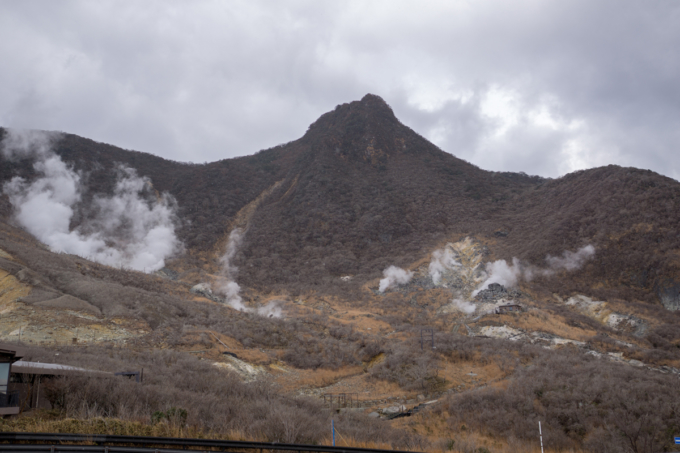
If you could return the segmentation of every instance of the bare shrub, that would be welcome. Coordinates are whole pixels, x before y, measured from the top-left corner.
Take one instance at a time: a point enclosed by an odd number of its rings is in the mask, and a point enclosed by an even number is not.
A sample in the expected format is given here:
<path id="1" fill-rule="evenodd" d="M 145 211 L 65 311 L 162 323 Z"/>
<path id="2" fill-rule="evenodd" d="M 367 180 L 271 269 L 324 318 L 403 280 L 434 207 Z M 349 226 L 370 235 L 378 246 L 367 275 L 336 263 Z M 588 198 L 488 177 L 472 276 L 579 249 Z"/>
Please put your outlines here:
<path id="1" fill-rule="evenodd" d="M 115 371 L 144 368 L 144 378 L 142 383 L 120 376 L 82 375 L 65 376 L 48 381 L 43 386 L 47 399 L 65 416 L 84 419 L 100 417 L 140 420 L 146 423 L 168 423 L 174 426 L 186 426 L 218 434 L 240 433 L 251 438 L 279 442 L 318 444 L 327 440 L 331 414 L 317 399 L 291 397 L 280 394 L 277 388 L 265 380 L 244 384 L 237 376 L 187 354 L 168 350 L 137 352 L 127 349 L 93 347 L 79 348 L 63 347 L 59 349 L 59 362 L 88 369 Z M 396 447 L 413 441 L 412 436 L 403 434 L 361 414 L 346 414 L 335 417 L 340 430 L 359 441 L 393 442 Z M 40 348 L 27 348 L 26 360 L 54 361 L 54 351 Z"/>
<path id="2" fill-rule="evenodd" d="M 506 437 L 515 436 L 520 439 L 529 440 L 535 437 L 538 420 L 543 421 L 544 439 L 547 447 L 557 449 L 584 448 L 588 451 L 605 451 L 602 446 L 609 443 L 609 451 L 652 452 L 670 448 L 673 440 L 672 434 L 680 431 L 680 417 L 674 395 L 677 378 L 613 363 L 599 361 L 564 351 L 539 357 L 531 367 L 518 371 L 506 391 L 487 388 L 453 397 L 449 401 L 449 424 L 452 429 L 458 429 L 462 423 L 485 432 Z"/>

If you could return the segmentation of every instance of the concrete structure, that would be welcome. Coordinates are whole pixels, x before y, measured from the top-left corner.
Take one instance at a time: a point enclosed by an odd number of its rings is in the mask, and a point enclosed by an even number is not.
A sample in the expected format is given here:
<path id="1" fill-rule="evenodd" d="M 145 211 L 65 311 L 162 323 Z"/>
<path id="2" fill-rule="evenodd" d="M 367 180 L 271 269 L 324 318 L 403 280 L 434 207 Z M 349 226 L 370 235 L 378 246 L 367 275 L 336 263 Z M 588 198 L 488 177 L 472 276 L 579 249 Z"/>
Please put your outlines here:
<path id="1" fill-rule="evenodd" d="M 77 374 L 86 374 L 92 376 L 112 376 L 113 373 L 100 372 L 71 366 L 58 364 L 26 361 L 20 359 L 27 355 L 19 345 L 0 343 L 0 416 L 18 414 L 25 411 L 38 408 L 51 409 L 53 404 L 46 398 L 45 384 L 56 377 Z"/>
<path id="2" fill-rule="evenodd" d="M 0 416 L 15 415 L 20 412 L 19 395 L 17 391 L 10 385 L 10 380 L 12 365 L 22 357 L 17 354 L 16 348 L 11 347 L 7 347 L 7 345 L 0 345 Z"/>
<path id="3" fill-rule="evenodd" d="M 495 312 L 497 314 L 502 314 L 516 312 L 522 312 L 524 308 L 520 305 L 516 304 L 508 304 L 506 305 L 502 305 L 498 307 L 496 307 Z"/>

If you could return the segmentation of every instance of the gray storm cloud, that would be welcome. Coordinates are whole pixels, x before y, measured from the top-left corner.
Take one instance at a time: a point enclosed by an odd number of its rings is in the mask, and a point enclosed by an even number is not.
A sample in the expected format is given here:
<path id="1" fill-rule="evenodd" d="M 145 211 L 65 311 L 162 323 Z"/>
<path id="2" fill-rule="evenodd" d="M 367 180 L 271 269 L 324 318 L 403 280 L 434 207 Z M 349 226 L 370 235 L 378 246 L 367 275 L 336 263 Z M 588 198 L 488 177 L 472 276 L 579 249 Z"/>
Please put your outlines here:
<path id="1" fill-rule="evenodd" d="M 338 104 L 360 99 L 367 93 L 379 94 L 391 105 L 399 119 L 442 149 L 485 169 L 524 172 L 554 177 L 579 169 L 610 164 L 647 168 L 678 179 L 677 143 L 680 139 L 680 104 L 676 95 L 680 79 L 680 3 L 676 1 L 639 2 L 622 0 L 552 2 L 484 0 L 472 2 L 343 1 L 245 2 L 129 2 L 104 0 L 57 2 L 4 2 L 0 19 L 0 100 L 0 125 L 68 131 L 127 148 L 150 152 L 176 160 L 211 161 L 255 152 L 299 137 L 309 124 Z"/>
<path id="2" fill-rule="evenodd" d="M 14 217 L 20 225 L 55 252 L 74 254 L 106 265 L 150 272 L 164 267 L 166 259 L 181 250 L 181 244 L 175 233 L 174 199 L 166 193 L 156 197 L 152 190 L 148 179 L 139 177 L 133 169 L 122 166 L 117 167 L 117 181 L 112 196 L 95 195 L 86 210 L 94 214 L 76 229 L 70 229 L 71 221 L 82 199 L 81 175 L 64 163 L 59 156 L 52 152 L 50 145 L 59 135 L 32 131 L 8 130 L 0 146 L 6 159 L 31 158 L 38 178 L 30 182 L 18 176 L 4 185 L 3 189 L 14 208 Z"/>

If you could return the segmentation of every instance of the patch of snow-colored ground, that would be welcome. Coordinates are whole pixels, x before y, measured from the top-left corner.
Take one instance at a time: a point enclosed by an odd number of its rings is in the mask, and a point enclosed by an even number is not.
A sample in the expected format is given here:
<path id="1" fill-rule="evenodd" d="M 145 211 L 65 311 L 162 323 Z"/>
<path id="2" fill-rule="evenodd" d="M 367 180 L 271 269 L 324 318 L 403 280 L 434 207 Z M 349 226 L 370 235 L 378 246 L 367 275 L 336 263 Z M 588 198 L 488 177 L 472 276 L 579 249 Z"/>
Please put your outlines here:
<path id="1" fill-rule="evenodd" d="M 226 358 L 229 362 L 216 362 L 212 364 L 218 368 L 227 369 L 235 372 L 239 375 L 247 382 L 253 381 L 262 375 L 267 373 L 262 366 L 255 366 L 234 357 L 228 356 Z"/>
<path id="2" fill-rule="evenodd" d="M 492 338 L 505 339 L 515 341 L 526 338 L 526 334 L 521 331 L 505 325 L 503 326 L 485 326 L 480 329 L 480 335 L 487 336 Z"/>

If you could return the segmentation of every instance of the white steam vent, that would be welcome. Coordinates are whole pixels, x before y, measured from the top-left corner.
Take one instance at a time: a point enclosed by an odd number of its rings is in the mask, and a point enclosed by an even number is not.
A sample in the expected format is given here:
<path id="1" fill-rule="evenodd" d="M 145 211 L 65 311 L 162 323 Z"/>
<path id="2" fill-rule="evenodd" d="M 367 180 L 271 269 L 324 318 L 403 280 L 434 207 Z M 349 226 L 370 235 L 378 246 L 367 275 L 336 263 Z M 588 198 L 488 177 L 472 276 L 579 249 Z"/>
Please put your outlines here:
<path id="1" fill-rule="evenodd" d="M 221 268 L 219 277 L 216 283 L 216 292 L 224 297 L 227 304 L 233 308 L 240 311 L 245 311 L 249 308 L 244 305 L 240 294 L 240 287 L 235 281 L 238 269 L 233 263 L 233 259 L 243 240 L 243 231 L 239 228 L 235 228 L 230 234 L 224 255 L 220 259 Z"/>
<path id="2" fill-rule="evenodd" d="M 263 306 L 256 309 L 246 306 L 240 294 L 240 285 L 235 281 L 238 271 L 238 269 L 233 262 L 235 256 L 244 239 L 244 232 L 241 228 L 236 228 L 230 233 L 225 252 L 220 259 L 221 268 L 219 277 L 216 282 L 216 292 L 224 297 L 225 302 L 234 309 L 245 312 L 255 313 L 261 316 L 268 317 L 281 318 L 283 314 L 281 306 L 281 301 L 277 300 L 272 301 Z"/>
<path id="3" fill-rule="evenodd" d="M 444 247 L 446 248 L 435 250 L 432 254 L 431 262 L 430 262 L 428 270 L 434 284 L 438 285 L 441 280 L 442 274 L 447 271 L 460 266 L 460 263 L 455 258 L 455 253 L 450 247 Z"/>
<path id="4" fill-rule="evenodd" d="M 561 257 L 546 256 L 545 260 L 548 266 L 543 268 L 536 267 L 523 263 L 517 258 L 512 258 L 512 264 L 510 265 L 504 260 L 499 260 L 492 262 L 486 264 L 486 278 L 478 288 L 472 293 L 472 297 L 476 296 L 480 291 L 487 288 L 490 283 L 497 283 L 507 287 L 513 287 L 517 285 L 520 280 L 530 281 L 536 276 L 550 276 L 559 271 L 574 271 L 579 269 L 589 260 L 595 255 L 595 248 L 590 244 L 579 249 L 575 252 L 568 251 L 564 251 Z"/>
<path id="5" fill-rule="evenodd" d="M 475 312 L 477 308 L 474 304 L 469 301 L 462 299 L 457 298 L 452 300 L 452 306 L 456 308 L 459 311 L 466 314 L 471 314 Z"/>
<path id="6" fill-rule="evenodd" d="M 414 274 L 412 271 L 408 271 L 393 265 L 386 268 L 383 272 L 384 278 L 380 280 L 379 287 L 379 292 L 384 293 L 388 289 L 394 286 L 408 284 Z"/>
<path id="7" fill-rule="evenodd" d="M 15 217 L 19 224 L 54 251 L 73 254 L 107 265 L 151 272 L 164 267 L 165 259 L 182 249 L 175 233 L 175 201 L 169 194 L 163 194 L 158 198 L 152 194 L 149 180 L 138 176 L 135 170 L 121 165 L 117 169 L 117 182 L 112 196 L 95 195 L 86 210 L 95 214 L 76 229 L 69 230 L 75 207 L 81 202 L 84 188 L 81 183 L 81 175 L 70 168 L 51 149 L 51 143 L 60 135 L 42 132 L 14 130 L 8 130 L 0 146 L 0 150 L 7 159 L 30 158 L 34 160 L 33 167 L 40 176 L 31 183 L 17 176 L 3 186 L 3 190 L 8 196 L 15 209 Z"/>

